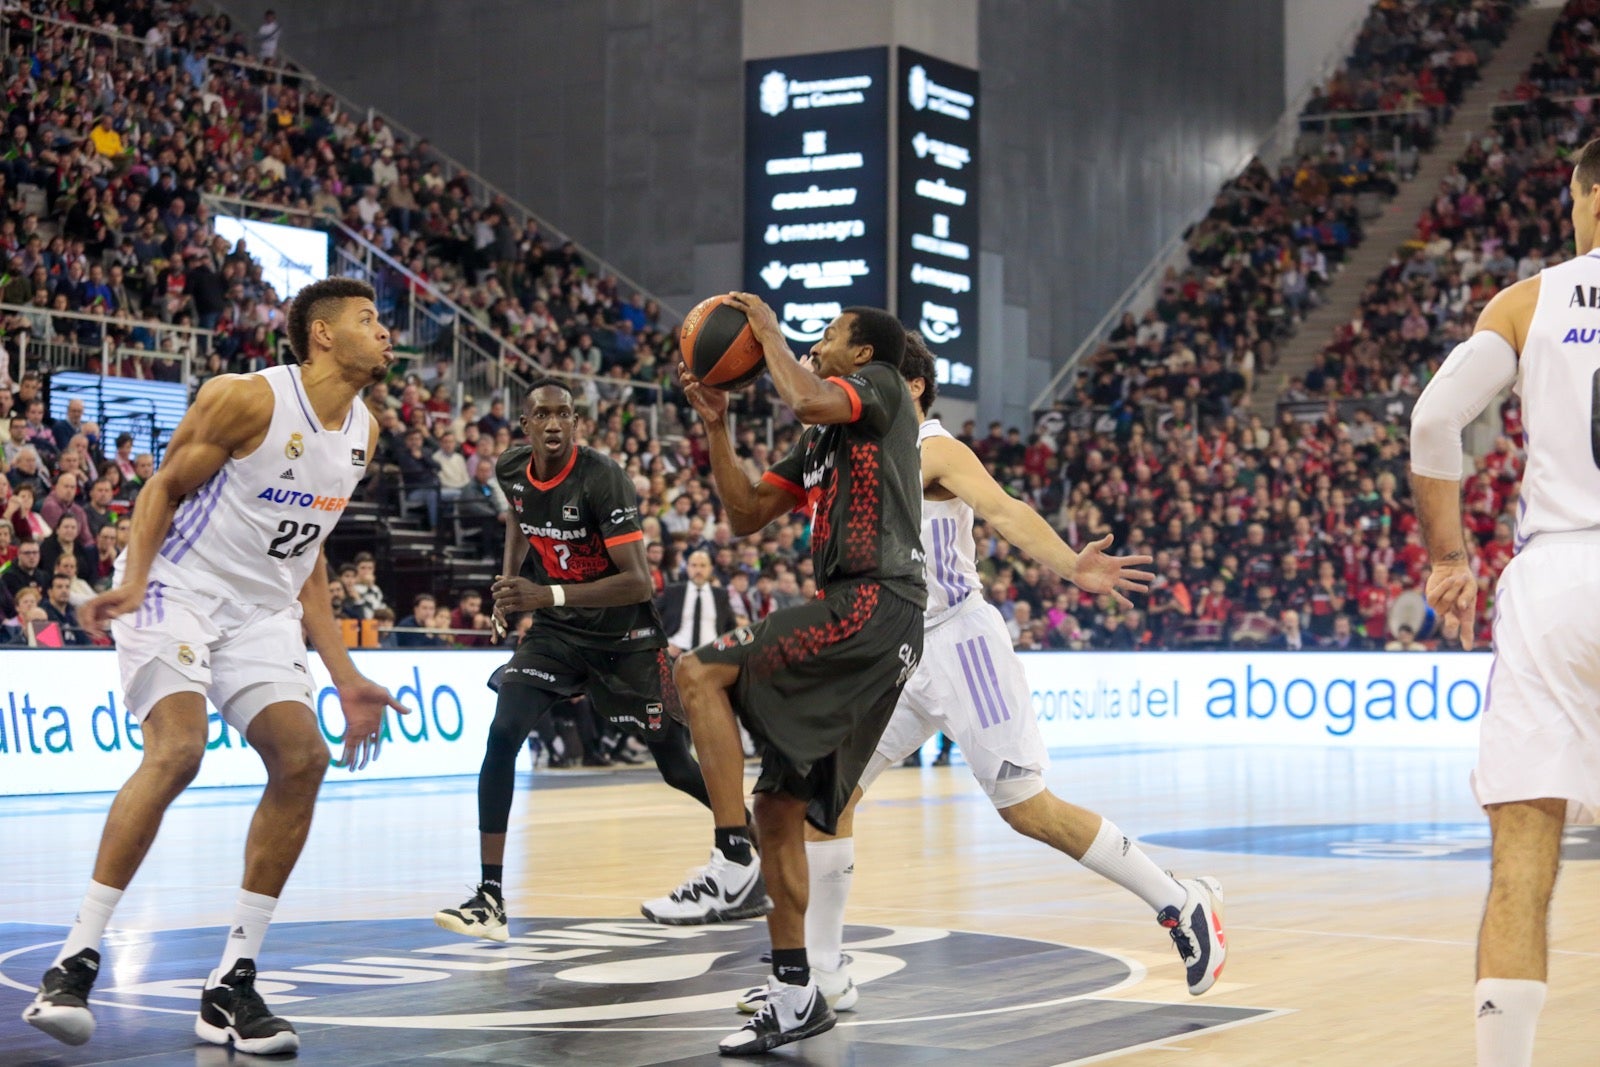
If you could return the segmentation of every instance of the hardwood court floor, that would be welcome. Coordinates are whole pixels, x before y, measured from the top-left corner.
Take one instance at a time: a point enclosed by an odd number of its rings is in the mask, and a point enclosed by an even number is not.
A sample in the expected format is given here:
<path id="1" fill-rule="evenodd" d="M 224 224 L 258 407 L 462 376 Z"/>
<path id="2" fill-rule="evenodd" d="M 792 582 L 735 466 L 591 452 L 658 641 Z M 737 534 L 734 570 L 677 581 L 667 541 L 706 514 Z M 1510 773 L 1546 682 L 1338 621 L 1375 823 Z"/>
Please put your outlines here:
<path id="1" fill-rule="evenodd" d="M 1105 813 L 1179 874 L 1212 873 L 1225 884 L 1230 957 L 1223 979 L 1205 998 L 1189 998 L 1171 945 L 1137 900 L 1003 826 L 961 767 L 888 772 L 861 812 L 850 921 L 863 1000 L 834 1033 L 782 1050 L 770 1062 L 833 1064 L 1057 1064 L 1111 1061 L 1133 1067 L 1471 1064 L 1473 942 L 1487 880 L 1486 825 L 1469 797 L 1469 752 L 1145 748 L 1058 754 L 1048 779 L 1058 794 Z M 708 1062 L 715 1039 L 738 1024 L 726 993 L 760 978 L 760 924 L 663 933 L 638 923 L 638 900 L 663 893 L 704 857 L 710 834 L 705 814 L 644 771 L 524 774 L 507 871 L 514 945 L 457 942 L 430 923 L 434 909 L 462 901 L 476 875 L 475 793 L 472 779 L 362 784 L 333 779 L 261 960 L 284 984 L 267 999 L 301 1024 L 303 1063 L 578 1062 L 592 1066 Z M 109 795 L 0 800 L 0 1064 L 218 1064 L 253 1060 L 192 1043 L 190 983 L 213 965 L 230 912 L 253 791 L 213 789 L 180 800 L 115 919 L 94 1043 L 77 1050 L 53 1044 L 16 1018 L 82 893 Z M 1600 974 L 1600 834 L 1574 831 L 1554 913 L 1550 988 L 1536 1063 L 1558 1067 L 1596 1064 L 1592 1030 Z"/>

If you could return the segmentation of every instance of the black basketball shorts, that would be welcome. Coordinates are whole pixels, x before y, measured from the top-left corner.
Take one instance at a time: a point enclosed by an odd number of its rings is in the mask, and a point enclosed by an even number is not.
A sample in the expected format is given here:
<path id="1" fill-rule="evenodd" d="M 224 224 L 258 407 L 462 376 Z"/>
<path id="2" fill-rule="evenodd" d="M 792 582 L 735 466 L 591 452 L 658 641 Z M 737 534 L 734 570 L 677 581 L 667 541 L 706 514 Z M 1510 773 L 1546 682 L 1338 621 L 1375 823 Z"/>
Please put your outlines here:
<path id="1" fill-rule="evenodd" d="M 612 651 L 581 646 L 557 633 L 540 630 L 537 624 L 518 646 L 510 661 L 496 672 L 500 686 L 525 686 L 564 696 L 588 695 L 598 713 L 613 723 L 638 733 L 646 743 L 664 738 L 671 721 L 683 719 L 665 648 Z"/>
<path id="2" fill-rule="evenodd" d="M 752 626 L 732 630 L 693 652 L 703 663 L 736 665 L 740 672 L 730 695 L 734 708 L 762 752 L 763 764 L 756 791 L 782 792 L 808 801 L 808 820 L 831 835 L 894 710 L 901 691 L 922 656 L 923 609 L 869 580 L 835 584 L 822 598 L 779 611 Z"/>

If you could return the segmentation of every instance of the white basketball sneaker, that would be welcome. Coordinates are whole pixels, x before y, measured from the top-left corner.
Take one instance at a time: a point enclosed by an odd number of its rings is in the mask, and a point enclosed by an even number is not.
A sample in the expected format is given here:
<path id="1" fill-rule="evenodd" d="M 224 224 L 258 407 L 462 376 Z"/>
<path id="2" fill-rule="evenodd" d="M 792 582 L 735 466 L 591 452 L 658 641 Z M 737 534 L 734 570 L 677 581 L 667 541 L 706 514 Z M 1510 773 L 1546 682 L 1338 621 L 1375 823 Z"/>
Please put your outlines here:
<path id="1" fill-rule="evenodd" d="M 830 1008 L 837 1012 L 852 1011 L 859 999 L 859 989 L 852 980 L 848 968 L 852 958 L 847 954 L 841 954 L 840 966 L 833 970 L 822 969 L 813 963 L 810 967 L 811 976 Z M 737 1010 L 746 1014 L 755 1014 L 765 1005 L 770 986 L 764 984 L 750 988 L 735 1001 Z"/>
<path id="2" fill-rule="evenodd" d="M 1222 971 L 1225 964 L 1227 949 L 1221 914 L 1223 894 L 1220 884 L 1214 878 L 1205 877 L 1196 879 L 1180 879 L 1178 883 L 1186 889 L 1187 897 L 1182 909 L 1167 907 L 1158 913 L 1158 922 L 1167 929 L 1186 967 L 1188 987 L 1191 994 L 1197 996 L 1210 989 Z"/>
<path id="3" fill-rule="evenodd" d="M 665 925 L 698 925 L 758 918 L 772 911 L 772 903 L 766 893 L 757 858 L 753 854 L 749 864 L 739 864 L 726 859 L 719 849 L 713 848 L 708 865 L 692 872 L 686 882 L 666 897 L 645 901 L 641 906 L 641 913 L 650 921 Z"/>
<path id="4" fill-rule="evenodd" d="M 759 1055 L 779 1046 L 826 1032 L 836 1026 L 837 1018 L 814 981 L 804 986 L 786 984 L 773 977 L 768 980 L 767 996 L 762 1006 L 742 1028 L 719 1041 L 719 1052 L 724 1055 Z"/>
<path id="5" fill-rule="evenodd" d="M 481 884 L 470 899 L 454 908 L 442 909 L 435 914 L 436 925 L 453 933 L 505 943 L 510 937 L 504 903 L 493 890 Z"/>

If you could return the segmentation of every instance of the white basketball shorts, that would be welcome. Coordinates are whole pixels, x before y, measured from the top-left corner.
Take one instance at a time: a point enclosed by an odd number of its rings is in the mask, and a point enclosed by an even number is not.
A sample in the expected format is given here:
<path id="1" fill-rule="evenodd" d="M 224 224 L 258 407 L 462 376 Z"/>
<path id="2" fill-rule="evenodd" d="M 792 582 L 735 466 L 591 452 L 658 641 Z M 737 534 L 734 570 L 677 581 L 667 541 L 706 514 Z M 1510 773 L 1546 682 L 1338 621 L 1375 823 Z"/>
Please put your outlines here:
<path id="1" fill-rule="evenodd" d="M 935 733 L 942 732 L 954 739 L 974 776 L 997 807 L 1009 807 L 1043 790 L 1042 774 L 1049 760 L 1032 708 L 1030 688 L 999 611 L 976 595 L 952 616 L 926 632 L 923 658 L 905 687 L 876 750 L 882 764 L 893 766 L 915 751 Z"/>
<path id="2" fill-rule="evenodd" d="M 269 704 L 294 700 L 314 707 L 298 602 L 286 610 L 270 611 L 152 582 L 138 611 L 112 621 L 111 630 L 115 642 L 126 707 L 141 722 L 160 699 L 177 692 L 194 692 L 204 695 L 242 735 L 252 719 Z"/>
<path id="3" fill-rule="evenodd" d="M 1497 585 L 1493 661 L 1481 730 L 1480 755 L 1471 780 L 1480 805 L 1550 797 L 1568 800 L 1568 822 L 1594 822 L 1600 811 L 1600 533 L 1536 535 L 1503 571 Z"/>

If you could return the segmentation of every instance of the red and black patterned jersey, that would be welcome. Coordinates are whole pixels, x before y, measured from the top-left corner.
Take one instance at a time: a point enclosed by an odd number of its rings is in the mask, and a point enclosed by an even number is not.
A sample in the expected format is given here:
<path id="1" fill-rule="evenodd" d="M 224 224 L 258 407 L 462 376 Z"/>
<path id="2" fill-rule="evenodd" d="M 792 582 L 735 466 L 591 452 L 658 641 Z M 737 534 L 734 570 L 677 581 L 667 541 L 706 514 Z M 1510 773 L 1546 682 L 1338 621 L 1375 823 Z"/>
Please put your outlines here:
<path id="1" fill-rule="evenodd" d="M 576 585 L 620 573 L 610 556 L 610 547 L 642 539 L 636 491 L 623 470 L 609 458 L 586 447 L 576 445 L 566 466 L 549 481 L 538 481 L 532 463 L 533 447 L 522 444 L 508 449 L 496 463 L 496 475 L 522 531 L 531 546 L 519 574 L 538 585 Z M 561 632 L 577 644 L 623 651 L 665 647 L 665 639 L 654 603 L 647 599 L 637 604 L 599 608 L 567 606 L 537 610 L 535 626 Z"/>
<path id="2" fill-rule="evenodd" d="M 927 598 L 921 537 L 922 490 L 917 417 L 913 400 L 897 368 L 875 361 L 847 376 L 828 379 L 848 392 L 853 412 L 850 423 L 807 427 L 791 452 L 764 474 L 762 479 L 791 493 L 801 508 L 812 513 L 811 551 L 819 590 L 839 581 L 868 578 L 881 582 L 885 588 L 923 609 Z"/>

